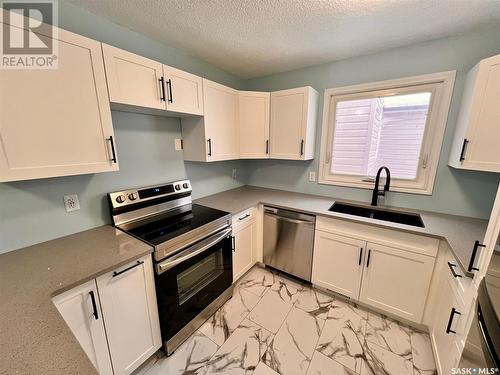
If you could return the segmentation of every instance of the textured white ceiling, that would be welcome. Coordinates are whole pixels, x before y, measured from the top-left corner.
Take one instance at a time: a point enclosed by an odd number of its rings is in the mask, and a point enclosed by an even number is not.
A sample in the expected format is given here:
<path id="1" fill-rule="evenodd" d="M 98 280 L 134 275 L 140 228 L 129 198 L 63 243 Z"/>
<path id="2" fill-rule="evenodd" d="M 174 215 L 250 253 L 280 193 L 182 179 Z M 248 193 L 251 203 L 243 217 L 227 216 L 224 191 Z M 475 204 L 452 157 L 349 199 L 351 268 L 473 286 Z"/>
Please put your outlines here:
<path id="1" fill-rule="evenodd" d="M 214 65 L 243 78 L 250 78 L 340 59 L 367 54 L 390 48 L 442 37 L 462 32 L 480 25 L 500 21 L 500 0 L 67 0 L 73 3 L 130 29 L 144 34 L 156 40 L 181 49 Z"/>

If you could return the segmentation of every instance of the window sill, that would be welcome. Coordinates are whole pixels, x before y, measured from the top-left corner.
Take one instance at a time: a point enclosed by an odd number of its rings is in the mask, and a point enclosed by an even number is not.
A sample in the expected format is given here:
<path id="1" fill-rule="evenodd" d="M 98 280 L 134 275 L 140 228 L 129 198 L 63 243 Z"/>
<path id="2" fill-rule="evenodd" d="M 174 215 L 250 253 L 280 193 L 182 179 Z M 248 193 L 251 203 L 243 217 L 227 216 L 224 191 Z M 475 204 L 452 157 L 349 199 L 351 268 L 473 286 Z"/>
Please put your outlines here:
<path id="1" fill-rule="evenodd" d="M 374 182 L 350 181 L 344 181 L 332 180 L 326 179 L 319 175 L 318 183 L 324 185 L 329 185 L 347 187 L 364 189 L 369 190 L 374 190 Z M 427 188 L 425 187 L 416 187 L 400 186 L 396 183 L 390 185 L 390 191 L 397 192 L 414 194 L 425 195 L 432 195 L 433 190 L 432 187 Z"/>

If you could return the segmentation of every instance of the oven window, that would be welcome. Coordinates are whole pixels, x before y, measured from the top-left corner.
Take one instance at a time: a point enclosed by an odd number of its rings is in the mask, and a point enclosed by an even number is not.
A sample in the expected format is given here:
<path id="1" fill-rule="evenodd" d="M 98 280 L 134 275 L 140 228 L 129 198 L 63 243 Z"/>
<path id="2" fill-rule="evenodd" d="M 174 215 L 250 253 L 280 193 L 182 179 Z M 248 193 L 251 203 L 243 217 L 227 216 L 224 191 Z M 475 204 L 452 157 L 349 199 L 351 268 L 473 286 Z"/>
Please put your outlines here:
<path id="1" fill-rule="evenodd" d="M 177 275 L 177 281 L 179 301 L 179 305 L 181 305 L 206 286 L 221 275 L 224 271 L 223 257 L 222 248 L 204 258 L 197 263 Z"/>

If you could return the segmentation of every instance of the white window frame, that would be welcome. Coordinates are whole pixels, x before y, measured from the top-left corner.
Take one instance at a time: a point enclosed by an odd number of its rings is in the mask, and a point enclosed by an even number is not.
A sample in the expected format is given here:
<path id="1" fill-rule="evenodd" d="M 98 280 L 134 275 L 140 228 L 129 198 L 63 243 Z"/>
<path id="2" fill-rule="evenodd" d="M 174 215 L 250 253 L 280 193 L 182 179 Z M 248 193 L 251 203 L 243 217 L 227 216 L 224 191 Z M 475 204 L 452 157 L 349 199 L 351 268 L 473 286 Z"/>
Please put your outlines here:
<path id="1" fill-rule="evenodd" d="M 426 127 L 422 143 L 416 179 L 412 180 L 398 179 L 391 177 L 390 191 L 432 195 L 444 135 L 455 81 L 456 71 L 443 72 L 369 83 L 343 87 L 326 89 L 324 94 L 323 117 L 318 183 L 323 184 L 344 186 L 368 189 L 372 189 L 374 184 L 373 179 L 362 176 L 334 174 L 330 173 L 331 154 L 335 123 L 336 102 L 346 100 L 357 100 L 375 96 L 379 94 L 390 95 L 396 95 L 402 93 L 409 93 L 424 89 L 431 92 L 431 101 L 428 113 Z"/>

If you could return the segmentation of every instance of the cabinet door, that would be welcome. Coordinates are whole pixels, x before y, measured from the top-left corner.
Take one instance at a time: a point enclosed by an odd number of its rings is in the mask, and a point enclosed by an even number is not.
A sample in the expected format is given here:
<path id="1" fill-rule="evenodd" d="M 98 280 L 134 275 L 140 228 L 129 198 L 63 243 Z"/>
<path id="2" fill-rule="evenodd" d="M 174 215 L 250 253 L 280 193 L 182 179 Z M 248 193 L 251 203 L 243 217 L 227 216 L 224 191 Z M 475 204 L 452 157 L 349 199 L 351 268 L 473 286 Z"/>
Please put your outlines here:
<path id="1" fill-rule="evenodd" d="M 270 154 L 271 158 L 282 159 L 294 159 L 298 160 L 303 159 L 305 147 L 305 141 L 307 123 L 308 107 L 308 88 L 302 88 L 278 91 L 271 93 L 271 127 L 270 142 L 271 140 Z"/>
<path id="2" fill-rule="evenodd" d="M 420 322 L 423 314 L 435 260 L 431 257 L 377 244 L 367 243 L 368 252 L 366 258 L 360 295 L 360 301 L 398 315 L 414 322 Z"/>
<path id="3" fill-rule="evenodd" d="M 203 79 L 204 103 L 204 118 L 205 130 L 208 146 L 208 160 L 211 161 L 237 159 L 239 155 L 239 137 L 238 114 L 238 91 L 211 81 Z"/>
<path id="4" fill-rule="evenodd" d="M 166 109 L 165 92 L 165 84 L 162 85 L 163 67 L 161 63 L 106 44 L 102 44 L 110 101 L 112 102 L 149 108 L 162 109 Z"/>
<path id="5" fill-rule="evenodd" d="M 264 92 L 239 91 L 239 119 L 240 133 L 239 138 L 240 154 L 240 158 L 269 158 L 269 137 L 270 93 Z"/>
<path id="6" fill-rule="evenodd" d="M 464 156 L 465 158 L 462 163 L 462 168 L 488 171 L 500 172 L 500 152 L 498 152 L 498 146 L 500 143 L 500 107 L 498 104 L 500 101 L 500 55 L 481 61 L 475 83 L 474 88 L 468 128 L 465 134 L 465 138 L 468 142 L 465 148 Z"/>
<path id="7" fill-rule="evenodd" d="M 315 235 L 312 278 L 312 283 L 354 299 L 358 299 L 363 269 L 363 256 L 365 252 L 366 242 L 360 240 L 320 231 L 316 231 Z"/>
<path id="8" fill-rule="evenodd" d="M 129 374 L 160 348 L 161 344 L 161 339 L 151 256 L 149 255 L 126 265 L 114 271 L 98 277 L 97 281 L 111 357 L 115 375 Z"/>
<path id="9" fill-rule="evenodd" d="M 113 130 L 100 43 L 63 30 L 58 30 L 58 68 L 53 70 L 0 70 L 0 181 L 11 181 L 111 171 L 118 170 L 118 164 L 113 160 L 111 146 Z"/>
<path id="10" fill-rule="evenodd" d="M 92 363 L 96 368 L 100 375 L 111 375 L 113 374 L 102 316 L 95 279 L 90 281 L 53 298 L 53 302 Z"/>
<path id="11" fill-rule="evenodd" d="M 453 350 L 456 345 L 457 339 L 456 335 L 460 333 L 459 328 L 462 324 L 462 318 L 463 311 L 457 299 L 449 282 L 449 276 L 441 280 L 439 298 L 434 310 L 434 318 L 430 331 L 436 353 L 436 363 L 439 369 L 439 374 L 447 374 L 451 373 L 451 369 L 454 359 Z M 460 314 L 456 313 L 452 316 L 452 308 Z M 448 325 L 451 321 L 451 324 L 448 330 Z M 457 332 L 453 334 L 450 330 Z"/>
<path id="12" fill-rule="evenodd" d="M 167 104 L 167 110 L 188 114 L 201 115 L 203 114 L 203 95 L 202 78 L 193 74 L 165 65 L 163 65 L 163 72 L 165 81 L 165 85 Z"/>
<path id="13" fill-rule="evenodd" d="M 234 235 L 234 243 L 235 247 L 233 253 L 233 282 L 235 282 L 253 266 L 253 255 L 255 251 L 254 249 L 256 245 L 256 222 L 253 220 L 241 225 L 235 227 L 233 235 Z"/>

